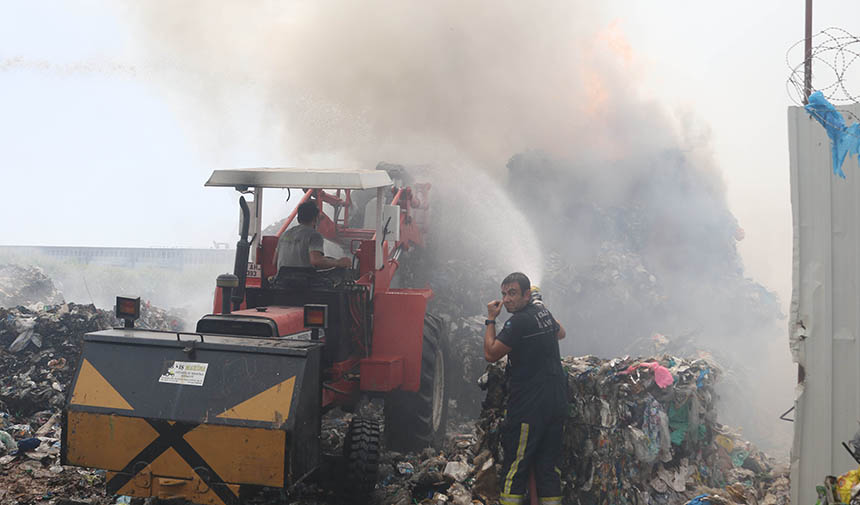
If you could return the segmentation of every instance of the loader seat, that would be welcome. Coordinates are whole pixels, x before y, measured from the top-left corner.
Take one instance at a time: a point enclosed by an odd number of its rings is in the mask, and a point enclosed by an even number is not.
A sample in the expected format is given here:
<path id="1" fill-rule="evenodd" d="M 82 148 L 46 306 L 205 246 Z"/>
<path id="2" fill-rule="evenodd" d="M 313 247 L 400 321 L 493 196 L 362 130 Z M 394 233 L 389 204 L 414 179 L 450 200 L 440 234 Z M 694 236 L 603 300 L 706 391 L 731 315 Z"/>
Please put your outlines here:
<path id="1" fill-rule="evenodd" d="M 333 288 L 357 280 L 357 271 L 345 268 L 333 268 L 317 270 L 312 267 L 281 267 L 274 281 L 274 287 L 281 289 L 294 290 L 304 290 L 316 288 Z"/>
<path id="2" fill-rule="evenodd" d="M 284 289 L 299 290 L 309 289 L 317 278 L 319 277 L 317 271 L 312 267 L 290 267 L 284 266 L 279 269 L 275 278 L 274 285 L 278 288 Z"/>
<path id="3" fill-rule="evenodd" d="M 275 235 L 266 235 L 262 237 L 260 249 L 258 256 L 258 260 L 261 265 L 263 278 L 268 279 L 277 274 L 276 255 L 277 245 L 279 237 Z"/>

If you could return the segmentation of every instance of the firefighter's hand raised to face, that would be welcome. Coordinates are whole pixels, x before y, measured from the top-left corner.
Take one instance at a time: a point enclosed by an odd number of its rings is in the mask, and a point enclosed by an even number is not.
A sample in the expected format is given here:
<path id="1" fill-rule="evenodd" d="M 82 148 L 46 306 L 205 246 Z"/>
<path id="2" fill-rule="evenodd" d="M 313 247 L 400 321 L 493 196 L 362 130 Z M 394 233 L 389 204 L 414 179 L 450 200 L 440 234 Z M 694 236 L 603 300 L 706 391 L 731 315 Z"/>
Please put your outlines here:
<path id="1" fill-rule="evenodd" d="M 488 303 L 487 306 L 488 319 L 495 319 L 500 313 L 502 305 L 502 301 L 498 300 L 495 300 Z"/>

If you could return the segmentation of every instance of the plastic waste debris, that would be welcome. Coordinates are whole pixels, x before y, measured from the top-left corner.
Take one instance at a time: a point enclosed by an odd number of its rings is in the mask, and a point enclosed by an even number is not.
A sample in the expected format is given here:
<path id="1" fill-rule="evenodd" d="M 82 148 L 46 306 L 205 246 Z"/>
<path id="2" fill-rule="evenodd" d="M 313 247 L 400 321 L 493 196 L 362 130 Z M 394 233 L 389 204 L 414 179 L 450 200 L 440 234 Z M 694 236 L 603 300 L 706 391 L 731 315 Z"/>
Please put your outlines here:
<path id="1" fill-rule="evenodd" d="M 41 442 L 38 438 L 32 437 L 18 441 L 18 452 L 22 453 L 34 450 L 38 448 Z"/>
<path id="2" fill-rule="evenodd" d="M 821 91 L 815 91 L 808 98 L 808 103 L 805 107 L 806 111 L 824 127 L 831 141 L 832 168 L 834 174 L 844 179 L 846 178 L 842 166 L 847 155 L 857 156 L 860 149 L 860 124 L 856 123 L 846 126 L 845 121 L 841 113 L 826 99 Z"/>
<path id="3" fill-rule="evenodd" d="M 12 435 L 18 438 L 28 438 L 31 436 L 32 430 L 31 426 L 28 424 L 16 424 L 8 427 L 7 431 L 11 432 Z"/>
<path id="4" fill-rule="evenodd" d="M 651 369 L 654 373 L 654 379 L 656 384 L 661 388 L 665 388 L 673 384 L 674 379 L 668 369 L 657 363 L 649 362 L 651 363 L 640 363 L 637 365 L 632 365 L 624 371 L 619 373 L 626 375 L 633 373 L 638 368 L 646 368 Z"/>
<path id="5" fill-rule="evenodd" d="M 443 471 L 443 475 L 448 476 L 459 482 L 463 482 L 468 476 L 472 469 L 468 463 L 457 461 L 449 461 L 446 465 Z"/>
<path id="6" fill-rule="evenodd" d="M 0 446 L 5 452 L 10 453 L 15 453 L 18 449 L 18 445 L 14 439 L 10 434 L 5 431 L 0 431 Z"/>
<path id="7" fill-rule="evenodd" d="M 19 332 L 18 336 L 9 347 L 9 352 L 16 353 L 24 349 L 32 341 L 37 347 L 41 347 L 41 337 L 37 336 L 34 329 L 36 321 L 36 318 L 21 318 L 16 320 L 16 328 Z"/>
<path id="8" fill-rule="evenodd" d="M 854 486 L 860 483 L 860 468 L 846 472 L 837 478 L 837 490 L 839 498 L 842 503 L 848 504 L 851 500 L 852 495 L 851 491 Z"/>
<path id="9" fill-rule="evenodd" d="M 472 504 L 472 495 L 460 482 L 455 482 L 448 488 L 447 493 L 451 498 L 450 500 L 453 505 L 468 505 Z"/>

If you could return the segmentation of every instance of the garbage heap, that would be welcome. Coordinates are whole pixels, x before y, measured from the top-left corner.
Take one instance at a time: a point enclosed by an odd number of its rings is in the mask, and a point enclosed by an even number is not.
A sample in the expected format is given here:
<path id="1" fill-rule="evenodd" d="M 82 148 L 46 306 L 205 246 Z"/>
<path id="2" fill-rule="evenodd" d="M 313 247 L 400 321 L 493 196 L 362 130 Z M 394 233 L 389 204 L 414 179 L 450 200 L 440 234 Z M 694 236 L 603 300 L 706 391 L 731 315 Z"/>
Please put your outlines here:
<path id="1" fill-rule="evenodd" d="M 721 373 L 718 365 L 709 359 L 687 360 L 665 354 L 657 358 L 645 359 L 628 357 L 605 360 L 592 356 L 563 358 L 563 365 L 568 374 L 569 394 L 569 416 L 566 421 L 563 441 L 562 480 L 565 504 L 682 504 L 697 498 L 702 503 L 722 503 L 782 505 L 789 503 L 788 469 L 776 468 L 774 461 L 735 431 L 717 422 L 715 384 Z M 484 380 L 487 390 L 483 411 L 477 425 L 478 442 L 472 452 L 491 455 L 480 464 L 493 460 L 494 472 L 475 473 L 472 492 L 487 503 L 496 499 L 503 455 L 500 439 L 507 394 L 504 360 L 488 367 Z"/>
<path id="2" fill-rule="evenodd" d="M 0 265 L 0 307 L 13 307 L 21 305 L 28 305 L 39 302 L 50 304 L 62 303 L 63 299 L 62 295 L 57 289 L 51 279 L 40 268 L 33 266 L 25 266 L 13 264 Z"/>
<path id="3" fill-rule="evenodd" d="M 60 440 L 60 412 L 76 368 L 84 334 L 120 325 L 111 312 L 98 309 L 94 306 L 69 303 L 47 304 L 44 297 L 28 305 L 0 309 L 0 503 L 6 504 L 47 502 L 68 504 L 81 503 L 97 504 L 113 502 L 103 495 L 104 472 L 61 466 L 59 462 Z M 181 312 L 163 310 L 143 302 L 137 326 L 158 329 L 180 330 L 184 325 Z"/>

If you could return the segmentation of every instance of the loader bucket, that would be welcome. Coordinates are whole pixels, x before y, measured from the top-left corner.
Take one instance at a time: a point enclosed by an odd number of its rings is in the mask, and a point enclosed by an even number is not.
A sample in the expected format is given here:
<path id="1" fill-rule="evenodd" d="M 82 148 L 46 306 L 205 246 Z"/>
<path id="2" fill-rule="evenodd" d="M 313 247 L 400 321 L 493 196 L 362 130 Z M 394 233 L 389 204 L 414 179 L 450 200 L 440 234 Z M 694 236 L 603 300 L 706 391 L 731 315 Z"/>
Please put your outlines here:
<path id="1" fill-rule="evenodd" d="M 182 498 L 195 503 L 219 505 L 239 504 L 239 485 L 288 487 L 315 469 L 319 465 L 320 389 L 320 344 L 311 341 L 183 334 L 132 329 L 113 329 L 85 335 L 79 365 L 64 408 L 61 457 L 63 464 L 105 469 L 107 493 L 141 497 Z"/>

